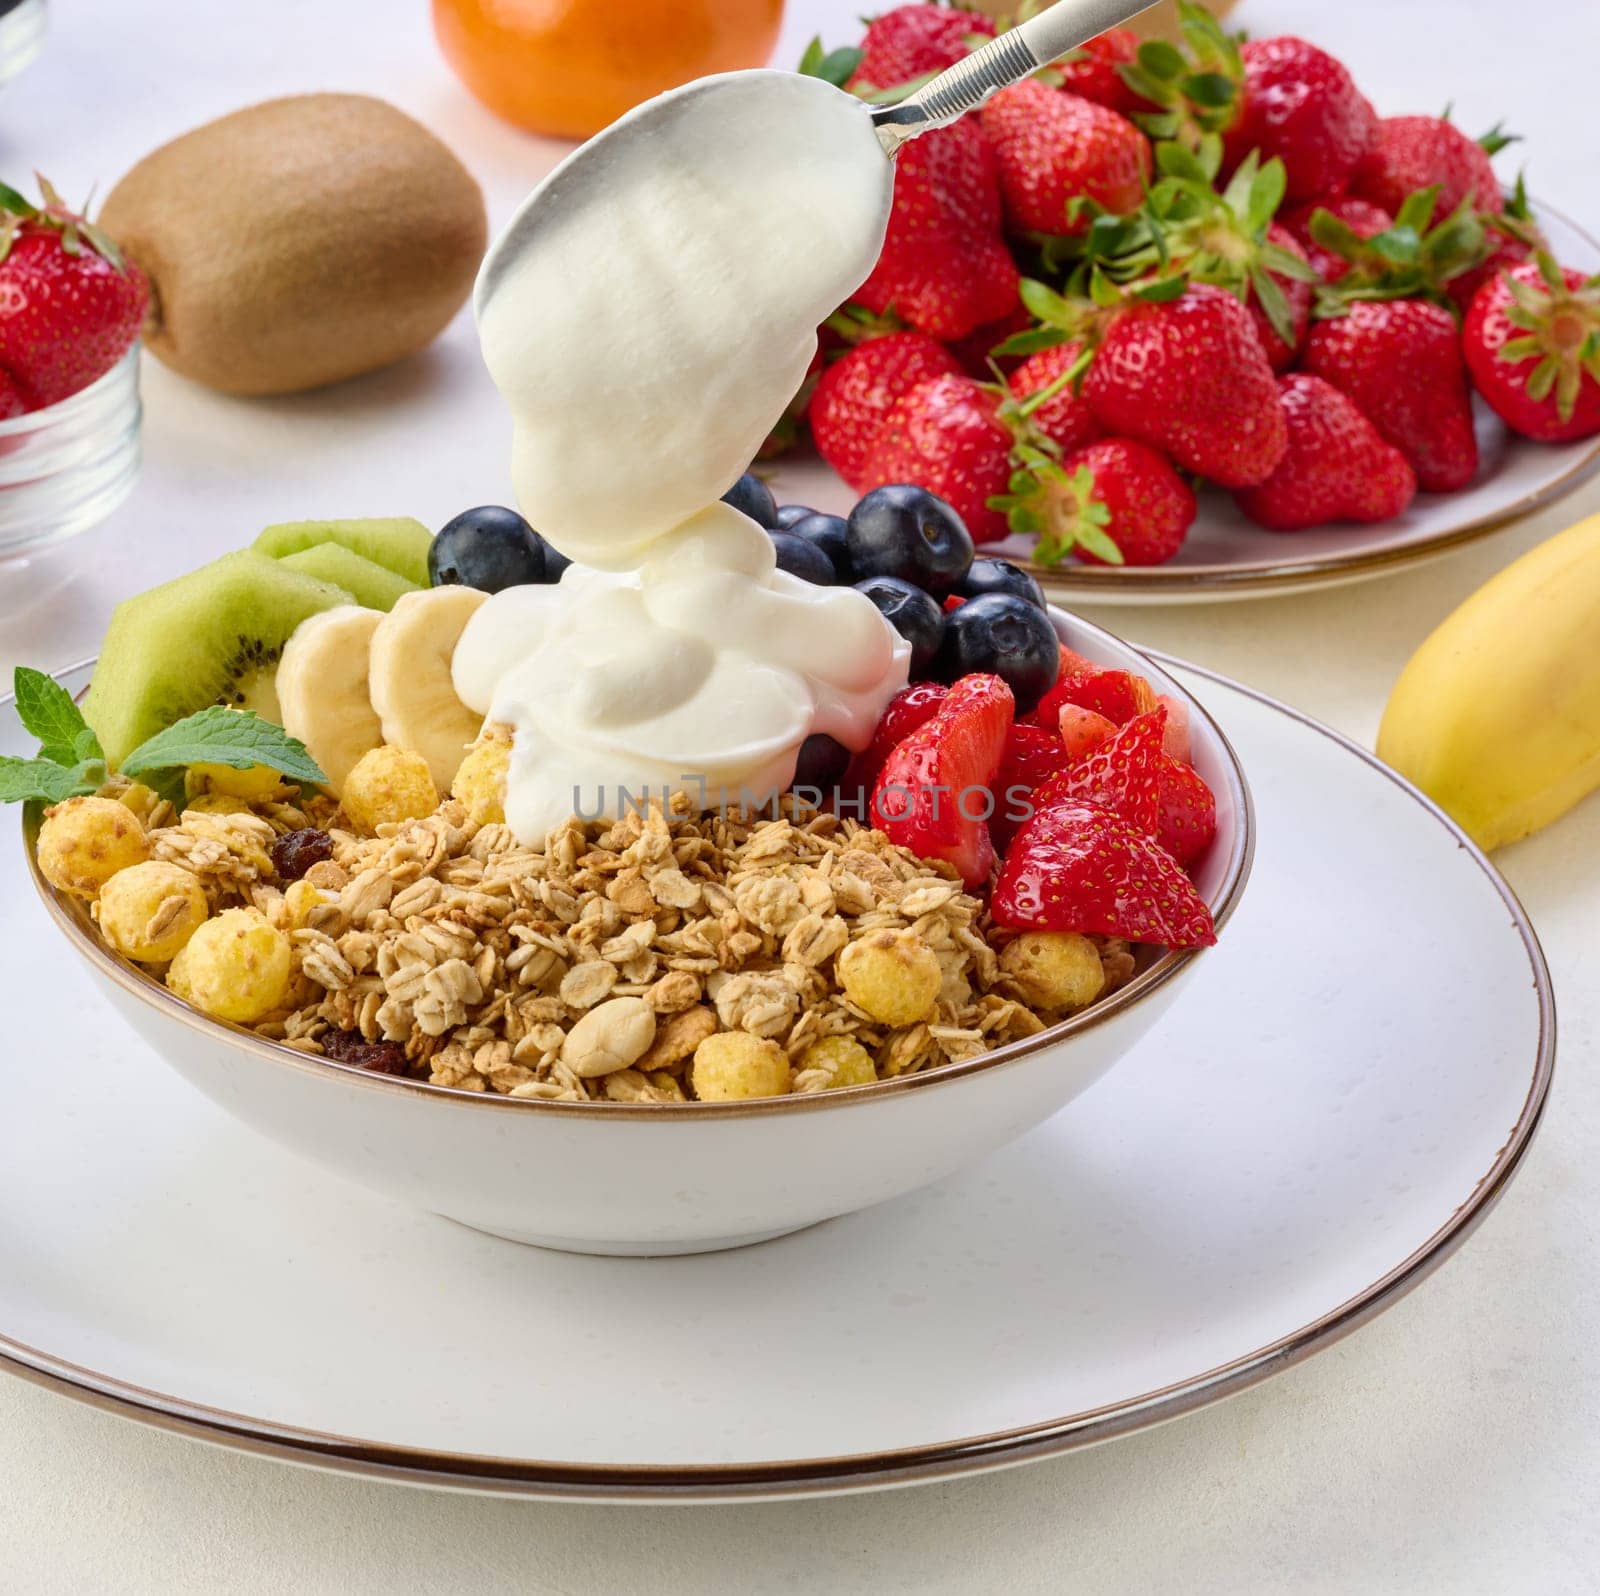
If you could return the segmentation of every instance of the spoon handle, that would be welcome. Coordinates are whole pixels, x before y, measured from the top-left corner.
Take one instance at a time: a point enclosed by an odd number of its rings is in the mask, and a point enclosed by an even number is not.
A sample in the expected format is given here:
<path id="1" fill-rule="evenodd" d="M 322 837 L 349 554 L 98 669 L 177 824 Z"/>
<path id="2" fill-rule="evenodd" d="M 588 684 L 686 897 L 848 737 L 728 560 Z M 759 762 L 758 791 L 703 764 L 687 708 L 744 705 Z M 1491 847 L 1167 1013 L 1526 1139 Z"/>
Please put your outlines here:
<path id="1" fill-rule="evenodd" d="M 1056 0 L 1055 4 L 1004 33 L 942 73 L 900 103 L 875 109 L 871 115 L 881 144 L 892 158 L 906 141 L 930 129 L 950 123 L 981 104 L 1000 89 L 1023 78 L 1100 33 L 1147 8 L 1154 0 Z"/>

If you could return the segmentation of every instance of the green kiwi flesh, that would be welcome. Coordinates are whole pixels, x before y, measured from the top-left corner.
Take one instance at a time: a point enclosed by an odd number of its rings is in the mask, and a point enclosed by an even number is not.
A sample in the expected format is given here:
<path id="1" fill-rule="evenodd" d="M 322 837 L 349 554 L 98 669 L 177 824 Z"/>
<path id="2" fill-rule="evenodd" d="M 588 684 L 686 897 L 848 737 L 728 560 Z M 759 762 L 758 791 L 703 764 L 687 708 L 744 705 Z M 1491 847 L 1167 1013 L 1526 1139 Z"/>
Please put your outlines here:
<path id="1" fill-rule="evenodd" d="M 113 613 L 83 708 L 113 767 L 149 736 L 189 714 L 218 702 L 265 709 L 270 703 L 272 671 L 290 634 L 308 616 L 354 600 L 351 592 L 246 549 L 236 552 L 120 604 Z"/>
<path id="2" fill-rule="evenodd" d="M 419 590 L 417 585 L 341 545 L 327 541 L 296 553 L 283 556 L 279 563 L 322 581 L 331 582 L 353 594 L 359 605 L 387 612 L 402 595 Z"/>
<path id="3" fill-rule="evenodd" d="M 261 532 L 252 546 L 262 554 L 281 559 L 325 543 L 334 543 L 392 572 L 418 587 L 429 587 L 428 555 L 433 536 L 421 522 L 409 517 L 336 520 L 318 520 L 270 525 Z"/>

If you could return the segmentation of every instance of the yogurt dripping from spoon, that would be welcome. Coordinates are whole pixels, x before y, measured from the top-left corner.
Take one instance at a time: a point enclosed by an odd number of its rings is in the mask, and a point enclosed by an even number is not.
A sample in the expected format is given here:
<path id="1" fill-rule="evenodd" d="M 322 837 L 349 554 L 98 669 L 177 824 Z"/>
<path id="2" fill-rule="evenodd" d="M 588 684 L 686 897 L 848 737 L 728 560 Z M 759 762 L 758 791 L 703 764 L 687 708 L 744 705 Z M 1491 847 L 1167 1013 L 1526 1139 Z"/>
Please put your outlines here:
<path id="1" fill-rule="evenodd" d="M 518 839 L 532 845 L 574 813 L 617 813 L 618 791 L 687 792 L 708 805 L 781 789 L 792 779 L 799 746 L 814 731 L 863 748 L 889 698 L 906 682 L 910 649 L 861 593 L 815 587 L 779 571 L 767 532 L 718 499 L 749 463 L 802 381 L 815 349 L 815 327 L 871 273 L 886 229 L 893 177 L 863 103 L 817 79 L 760 70 L 709 78 L 645 104 L 573 154 L 535 190 L 485 263 L 474 301 L 484 359 L 513 416 L 513 482 L 522 514 L 575 563 L 557 586 L 507 589 L 479 607 L 452 658 L 456 690 L 468 707 L 515 730 L 504 810 Z"/>

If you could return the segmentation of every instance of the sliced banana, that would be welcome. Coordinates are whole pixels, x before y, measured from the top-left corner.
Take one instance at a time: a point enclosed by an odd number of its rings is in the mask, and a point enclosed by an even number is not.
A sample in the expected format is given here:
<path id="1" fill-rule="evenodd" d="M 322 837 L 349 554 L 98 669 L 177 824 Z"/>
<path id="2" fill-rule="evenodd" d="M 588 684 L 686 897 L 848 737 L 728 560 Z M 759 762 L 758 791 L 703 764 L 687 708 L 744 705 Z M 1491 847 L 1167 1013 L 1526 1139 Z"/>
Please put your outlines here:
<path id="1" fill-rule="evenodd" d="M 376 628 L 386 618 L 381 611 L 346 604 L 312 615 L 297 627 L 283 649 L 274 683 L 284 729 L 301 740 L 329 778 L 328 785 L 336 795 L 359 758 L 384 741 L 382 725 L 368 693 L 369 651 Z"/>
<path id="2" fill-rule="evenodd" d="M 476 739 L 483 717 L 467 707 L 456 693 L 452 677 L 452 660 L 456 644 L 469 619 L 489 595 L 481 590 L 451 585 L 404 594 L 372 633 L 368 665 L 368 686 L 372 706 L 380 719 L 383 741 L 420 753 L 428 763 L 439 792 L 448 792 L 468 745 Z"/>

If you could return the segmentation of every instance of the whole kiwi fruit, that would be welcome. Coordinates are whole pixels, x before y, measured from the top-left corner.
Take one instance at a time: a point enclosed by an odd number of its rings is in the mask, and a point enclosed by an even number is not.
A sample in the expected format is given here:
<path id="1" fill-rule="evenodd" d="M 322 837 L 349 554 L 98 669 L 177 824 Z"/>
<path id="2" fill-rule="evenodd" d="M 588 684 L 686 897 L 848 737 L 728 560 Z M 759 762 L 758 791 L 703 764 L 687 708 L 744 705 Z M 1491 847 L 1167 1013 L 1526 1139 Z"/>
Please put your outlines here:
<path id="1" fill-rule="evenodd" d="M 387 365 L 425 346 L 444 328 L 469 293 L 486 244 L 486 217 L 480 188 L 454 155 L 425 128 L 385 101 L 363 95 L 322 93 L 273 100 L 234 112 L 184 134 L 141 160 L 110 193 L 98 220 L 151 278 L 151 306 L 143 337 L 150 351 L 174 370 L 217 390 L 246 395 L 280 394 L 321 386 Z"/>

